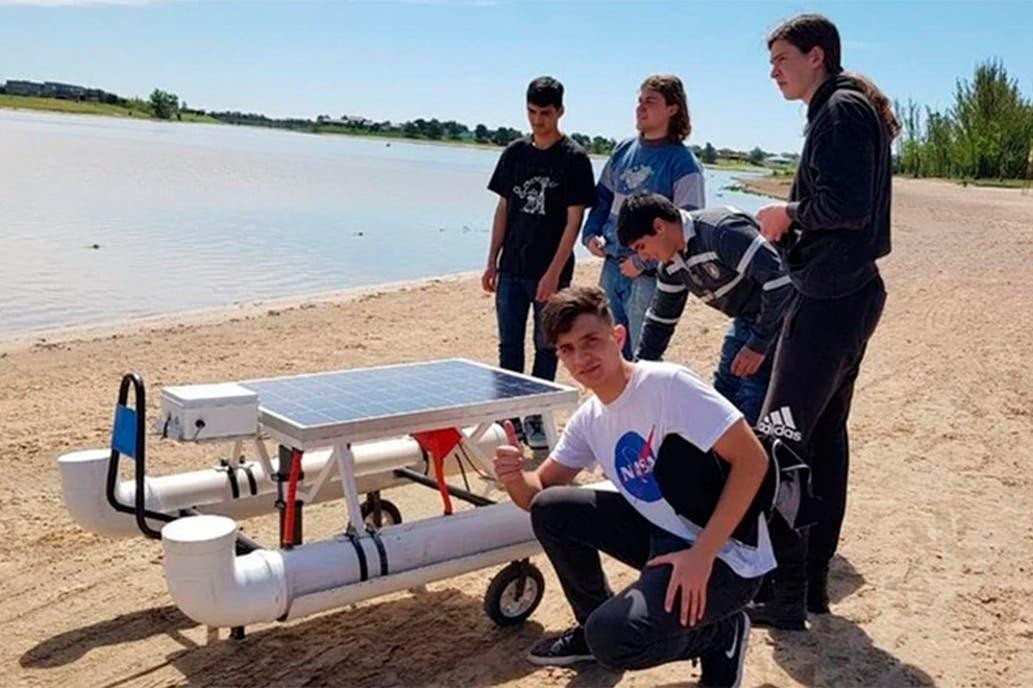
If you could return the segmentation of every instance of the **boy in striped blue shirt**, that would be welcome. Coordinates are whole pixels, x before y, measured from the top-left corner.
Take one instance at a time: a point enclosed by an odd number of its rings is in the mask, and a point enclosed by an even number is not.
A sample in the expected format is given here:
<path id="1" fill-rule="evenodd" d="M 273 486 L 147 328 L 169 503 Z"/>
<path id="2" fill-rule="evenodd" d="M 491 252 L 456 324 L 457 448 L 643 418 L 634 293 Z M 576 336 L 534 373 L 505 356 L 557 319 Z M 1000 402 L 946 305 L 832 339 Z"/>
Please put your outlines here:
<path id="1" fill-rule="evenodd" d="M 662 194 L 680 208 L 690 210 L 703 207 L 705 203 L 703 172 L 693 153 L 683 143 L 692 131 L 684 88 L 679 78 L 672 75 L 654 75 L 645 80 L 640 89 L 636 111 L 636 124 L 639 134 L 618 144 L 603 170 L 596 188 L 596 201 L 582 231 L 582 242 L 593 255 L 605 259 L 599 283 L 607 296 L 615 321 L 629 330 L 623 353 L 630 359 L 638 344 L 646 312 L 656 288 L 656 264 L 639 260 L 632 251 L 621 245 L 617 237 L 617 218 L 623 200 L 633 193 L 647 191 Z"/>

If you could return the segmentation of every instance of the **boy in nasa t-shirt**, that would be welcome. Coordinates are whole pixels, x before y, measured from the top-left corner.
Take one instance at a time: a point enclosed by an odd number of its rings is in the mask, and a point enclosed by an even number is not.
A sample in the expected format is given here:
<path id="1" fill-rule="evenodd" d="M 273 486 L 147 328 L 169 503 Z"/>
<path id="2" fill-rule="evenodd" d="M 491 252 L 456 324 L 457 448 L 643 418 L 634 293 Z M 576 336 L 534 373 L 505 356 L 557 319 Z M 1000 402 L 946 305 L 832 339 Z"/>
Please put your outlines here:
<path id="1" fill-rule="evenodd" d="M 702 686 L 739 686 L 750 625 L 743 608 L 754 597 L 762 576 L 775 566 L 764 520 L 752 507 L 768 469 L 768 456 L 739 411 L 689 370 L 672 364 L 626 361 L 621 354 L 626 334 L 623 325 L 615 325 L 604 293 L 596 287 L 570 287 L 551 297 L 542 313 L 544 334 L 571 375 L 595 394 L 570 419 L 554 452 L 535 471 L 522 470 L 522 455 L 515 446 L 498 447 L 494 461 L 496 475 L 516 505 L 529 510 L 534 531 L 554 567 L 578 624 L 561 635 L 539 641 L 527 657 L 538 665 L 566 665 L 591 660 L 619 669 L 641 669 L 672 661 L 700 658 Z M 638 580 L 614 595 L 599 563 L 601 551 L 640 571 Z M 571 486 L 575 476 L 597 462 L 616 488 L 604 489 Z"/>
<path id="2" fill-rule="evenodd" d="M 688 369 L 674 364 L 639 361 L 626 388 L 615 401 L 604 405 L 595 395 L 584 402 L 567 424 L 551 457 L 560 464 L 578 470 L 588 469 L 597 463 L 605 475 L 632 506 L 654 525 L 692 542 L 699 536 L 704 524 L 696 524 L 677 514 L 662 494 L 653 472 L 662 440 L 671 434 L 678 434 L 700 450 L 709 451 L 720 436 L 744 416 L 732 404 Z M 759 543 L 755 548 L 730 538 L 717 555 L 744 579 L 761 576 L 776 566 L 764 516 L 757 514 Z"/>

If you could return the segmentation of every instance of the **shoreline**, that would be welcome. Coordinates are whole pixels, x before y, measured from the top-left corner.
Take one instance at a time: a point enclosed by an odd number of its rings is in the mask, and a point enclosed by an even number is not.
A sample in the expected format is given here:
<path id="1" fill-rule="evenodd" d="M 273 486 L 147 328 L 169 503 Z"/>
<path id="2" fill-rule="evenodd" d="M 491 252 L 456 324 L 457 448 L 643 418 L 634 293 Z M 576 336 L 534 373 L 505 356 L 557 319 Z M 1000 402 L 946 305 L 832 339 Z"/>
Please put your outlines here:
<path id="1" fill-rule="evenodd" d="M 397 142 L 436 146 L 456 147 L 480 150 L 496 150 L 500 152 L 506 147 L 491 143 L 479 143 L 468 140 L 439 140 L 410 138 L 403 136 L 388 136 L 377 134 L 361 134 L 330 132 L 314 132 L 278 127 L 269 127 L 251 124 L 236 124 L 215 119 L 167 120 L 151 117 L 138 117 L 126 115 L 68 111 L 0 105 L 0 111 L 7 110 L 17 112 L 36 113 L 82 117 L 92 117 L 109 118 L 121 121 L 135 121 L 168 122 L 174 124 L 202 124 L 232 127 L 245 127 L 253 129 L 284 132 L 310 136 L 337 136 L 358 139 L 370 139 L 387 142 Z M 716 164 L 710 165 L 700 162 L 704 168 L 719 171 L 757 173 L 765 171 L 771 172 L 768 168 L 737 164 L 721 165 Z M 603 161 L 609 159 L 609 154 L 601 154 L 588 152 L 589 157 Z"/>
<path id="2" fill-rule="evenodd" d="M 457 283 L 481 275 L 480 271 L 464 271 L 432 276 L 304 294 L 288 296 L 158 314 L 113 319 L 95 323 L 60 326 L 15 333 L 0 333 L 0 357 L 17 352 L 38 348 L 44 348 L 77 341 L 91 341 L 140 333 L 160 331 L 187 326 L 213 325 L 265 315 L 276 315 L 280 312 L 308 308 L 321 304 L 344 304 L 368 297 L 419 289 L 440 283 Z"/>
<path id="3" fill-rule="evenodd" d="M 753 178 L 735 177 L 734 181 L 741 185 L 742 192 L 784 200 L 788 200 L 789 192 L 793 177 L 776 177 L 771 174 Z"/>

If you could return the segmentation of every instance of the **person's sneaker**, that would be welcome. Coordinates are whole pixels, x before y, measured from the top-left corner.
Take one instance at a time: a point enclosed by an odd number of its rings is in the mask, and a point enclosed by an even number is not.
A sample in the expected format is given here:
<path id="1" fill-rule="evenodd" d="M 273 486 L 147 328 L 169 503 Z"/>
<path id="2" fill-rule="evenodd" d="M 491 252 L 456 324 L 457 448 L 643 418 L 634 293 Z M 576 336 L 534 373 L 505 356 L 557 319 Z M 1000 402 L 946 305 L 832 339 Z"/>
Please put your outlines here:
<path id="1" fill-rule="evenodd" d="M 525 440 L 527 444 L 532 450 L 541 451 L 549 449 L 548 440 L 545 430 L 543 420 L 540 415 L 533 415 L 527 417 L 524 422 L 524 428 Z"/>
<path id="2" fill-rule="evenodd" d="M 765 603 L 749 605 L 746 610 L 753 625 L 759 627 L 793 631 L 807 631 L 806 615 L 801 616 L 795 613 L 790 613 L 780 607 L 776 601 L 774 600 Z"/>
<path id="3" fill-rule="evenodd" d="M 741 611 L 733 617 L 734 625 L 734 632 L 727 646 L 718 649 L 709 654 L 700 657 L 701 673 L 699 684 L 700 688 L 737 688 L 741 685 L 743 674 L 743 667 L 747 649 L 751 625 L 749 616 L 745 612 Z"/>
<path id="4" fill-rule="evenodd" d="M 581 626 L 576 626 L 569 629 L 559 636 L 546 638 L 535 644 L 528 653 L 527 658 L 531 663 L 541 666 L 569 666 L 578 662 L 593 661 L 594 658 L 586 642 L 584 630 Z"/>

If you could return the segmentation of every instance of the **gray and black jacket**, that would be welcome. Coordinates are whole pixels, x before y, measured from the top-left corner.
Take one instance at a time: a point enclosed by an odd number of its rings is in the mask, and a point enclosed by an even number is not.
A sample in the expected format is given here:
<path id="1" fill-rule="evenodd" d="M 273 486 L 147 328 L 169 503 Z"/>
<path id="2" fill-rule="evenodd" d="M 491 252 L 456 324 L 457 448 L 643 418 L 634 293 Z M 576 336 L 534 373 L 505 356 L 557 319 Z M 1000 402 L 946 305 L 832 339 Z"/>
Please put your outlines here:
<path id="1" fill-rule="evenodd" d="M 758 226 L 752 217 L 733 208 L 717 207 L 691 211 L 681 211 L 686 248 L 658 268 L 656 293 L 646 314 L 637 354 L 638 359 L 658 360 L 663 354 L 684 309 L 689 291 L 712 307 L 732 317 L 751 321 L 753 333 L 746 345 L 752 350 L 766 354 L 779 330 L 786 305 L 792 290 L 790 281 L 773 246 L 760 235 Z"/>

